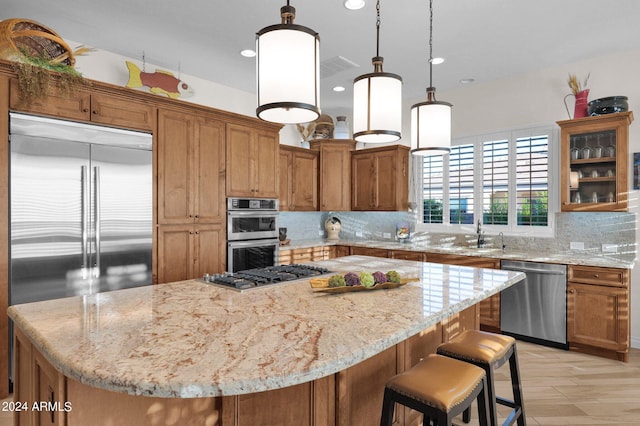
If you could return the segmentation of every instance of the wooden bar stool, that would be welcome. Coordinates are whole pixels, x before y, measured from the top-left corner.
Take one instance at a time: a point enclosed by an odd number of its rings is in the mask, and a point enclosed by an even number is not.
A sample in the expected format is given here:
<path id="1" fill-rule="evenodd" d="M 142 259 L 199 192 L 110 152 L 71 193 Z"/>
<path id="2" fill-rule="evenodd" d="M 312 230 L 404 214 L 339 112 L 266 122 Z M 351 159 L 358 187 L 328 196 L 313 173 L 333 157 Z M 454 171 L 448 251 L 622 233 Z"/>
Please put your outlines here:
<path id="1" fill-rule="evenodd" d="M 464 361 L 480 367 L 485 371 L 487 379 L 490 421 L 492 425 L 498 425 L 497 416 L 497 404 L 511 407 L 512 411 L 502 425 L 512 425 L 517 421 L 518 426 L 526 426 L 526 421 L 518 363 L 515 338 L 508 336 L 474 330 L 467 330 L 446 343 L 441 344 L 437 350 L 438 354 Z M 509 363 L 513 396 L 513 400 L 497 396 L 495 390 L 494 371 L 507 362 Z M 470 420 L 470 410 L 466 410 L 463 415 L 463 421 L 467 424 Z"/>
<path id="2" fill-rule="evenodd" d="M 385 388 L 381 421 L 381 426 L 392 426 L 395 402 L 423 413 L 423 426 L 435 425 L 442 426 L 451 426 L 453 418 L 472 406 L 473 401 L 477 400 L 479 420 L 480 426 L 488 426 L 487 394 L 486 389 L 487 384 L 485 372 L 476 366 L 447 357 L 431 354 L 413 367 L 391 378 L 387 383 Z"/>

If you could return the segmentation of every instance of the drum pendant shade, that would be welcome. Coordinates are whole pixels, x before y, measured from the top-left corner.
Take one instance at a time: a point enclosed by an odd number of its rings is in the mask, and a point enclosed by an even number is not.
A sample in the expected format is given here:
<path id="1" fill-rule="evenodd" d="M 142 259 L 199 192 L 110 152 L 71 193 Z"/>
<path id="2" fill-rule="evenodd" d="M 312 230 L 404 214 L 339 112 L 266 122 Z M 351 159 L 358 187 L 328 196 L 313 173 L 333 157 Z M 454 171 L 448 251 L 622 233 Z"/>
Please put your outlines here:
<path id="1" fill-rule="evenodd" d="M 308 123 L 320 117 L 319 98 L 319 34 L 309 28 L 293 24 L 296 9 L 289 6 L 287 1 L 287 6 L 282 7 L 281 12 L 283 23 L 263 28 L 256 34 L 257 70 L 257 116 L 266 121 L 285 124 Z"/>

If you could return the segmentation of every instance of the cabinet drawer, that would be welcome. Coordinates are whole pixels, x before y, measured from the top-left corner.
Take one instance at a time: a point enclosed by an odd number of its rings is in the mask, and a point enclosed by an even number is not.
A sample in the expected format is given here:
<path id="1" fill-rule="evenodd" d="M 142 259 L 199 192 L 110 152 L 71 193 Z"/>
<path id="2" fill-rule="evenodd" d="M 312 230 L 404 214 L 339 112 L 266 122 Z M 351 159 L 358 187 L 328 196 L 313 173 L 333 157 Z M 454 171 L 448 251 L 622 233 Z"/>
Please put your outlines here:
<path id="1" fill-rule="evenodd" d="M 582 266 L 569 265 L 568 270 L 568 281 L 600 285 L 623 287 L 628 287 L 629 277 L 629 272 L 627 269 L 609 268 Z"/>

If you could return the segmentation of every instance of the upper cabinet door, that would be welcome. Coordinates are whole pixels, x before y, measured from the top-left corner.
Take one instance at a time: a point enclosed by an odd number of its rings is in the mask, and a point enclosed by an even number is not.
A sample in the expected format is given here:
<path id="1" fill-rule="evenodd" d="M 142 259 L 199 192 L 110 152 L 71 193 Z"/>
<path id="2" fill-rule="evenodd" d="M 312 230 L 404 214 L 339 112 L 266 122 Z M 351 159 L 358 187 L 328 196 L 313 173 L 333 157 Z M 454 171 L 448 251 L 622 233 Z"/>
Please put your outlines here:
<path id="1" fill-rule="evenodd" d="M 253 130 L 247 127 L 231 124 L 227 124 L 227 137 L 226 160 L 227 168 L 226 191 L 226 196 L 231 196 L 250 197 L 254 195 L 255 191 L 252 173 L 253 165 L 256 162 L 255 155 L 252 150 L 254 134 Z"/>
<path id="2" fill-rule="evenodd" d="M 226 196 L 278 198 L 278 185 L 279 141 L 277 132 L 270 132 L 235 124 L 227 124 L 227 145 L 226 149 L 227 167 Z"/>
<path id="3" fill-rule="evenodd" d="M 78 91 L 72 94 L 62 93 L 59 90 L 52 86 L 47 96 L 35 99 L 28 103 L 21 100 L 21 92 L 18 80 L 14 78 L 10 82 L 10 101 L 9 105 L 11 110 L 29 112 L 50 116 L 83 121 L 90 121 L 90 93 L 83 91 Z"/>
<path id="4" fill-rule="evenodd" d="M 160 110 L 158 116 L 157 152 L 158 164 L 158 224 L 177 224 L 190 223 L 194 221 L 192 183 L 196 179 L 193 174 L 198 174 L 191 166 L 194 147 L 192 140 L 194 136 L 194 119 L 192 115 L 176 111 L 166 110 Z"/>
<path id="5" fill-rule="evenodd" d="M 155 108 L 150 104 L 143 102 L 101 94 L 93 94 L 91 97 L 91 121 L 107 125 L 132 129 L 148 131 L 153 131 Z"/>
<path id="6" fill-rule="evenodd" d="M 194 199 L 194 215 L 197 223 L 224 223 L 226 219 L 225 190 L 225 124 L 221 121 L 201 116 L 196 122 L 192 166 L 196 173 L 192 174 L 195 179 L 193 186 L 195 194 Z"/>
<path id="7" fill-rule="evenodd" d="M 206 116 L 168 110 L 160 110 L 158 118 L 158 223 L 163 224 L 206 223 L 222 223 L 226 220 L 225 199 L 224 191 L 225 185 L 225 126 L 223 122 Z"/>

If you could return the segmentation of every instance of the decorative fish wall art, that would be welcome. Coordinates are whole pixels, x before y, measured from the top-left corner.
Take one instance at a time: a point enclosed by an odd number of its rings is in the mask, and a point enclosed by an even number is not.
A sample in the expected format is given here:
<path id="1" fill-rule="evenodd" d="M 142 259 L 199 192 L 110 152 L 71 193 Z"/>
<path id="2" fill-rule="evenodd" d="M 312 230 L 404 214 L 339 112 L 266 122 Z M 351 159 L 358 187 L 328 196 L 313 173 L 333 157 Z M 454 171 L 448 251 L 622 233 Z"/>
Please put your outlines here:
<path id="1" fill-rule="evenodd" d="M 186 98 L 194 95 L 194 90 L 189 84 L 176 78 L 171 72 L 162 70 L 157 70 L 153 73 L 148 73 L 141 70 L 138 66 L 131 62 L 125 61 L 129 72 L 129 80 L 125 86 L 131 88 L 148 87 L 150 92 L 160 95 L 165 95 L 173 99 L 182 97 Z"/>

